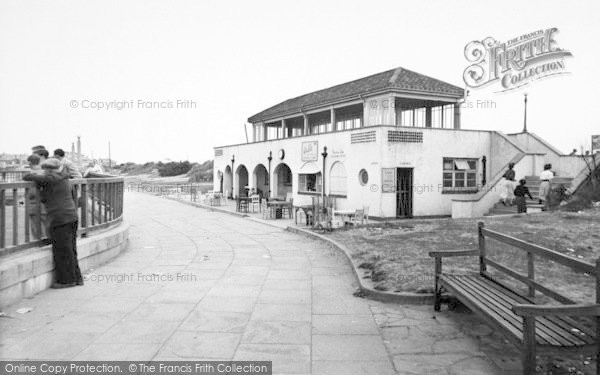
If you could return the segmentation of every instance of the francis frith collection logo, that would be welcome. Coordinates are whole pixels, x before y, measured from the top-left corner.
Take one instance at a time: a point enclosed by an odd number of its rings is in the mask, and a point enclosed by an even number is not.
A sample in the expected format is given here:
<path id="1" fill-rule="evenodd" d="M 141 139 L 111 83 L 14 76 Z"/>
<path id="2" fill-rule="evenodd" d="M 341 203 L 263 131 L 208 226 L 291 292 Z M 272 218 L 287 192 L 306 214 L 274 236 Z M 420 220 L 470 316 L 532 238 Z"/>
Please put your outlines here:
<path id="1" fill-rule="evenodd" d="M 464 52 L 467 59 L 472 64 L 465 69 L 463 76 L 466 85 L 472 88 L 476 88 L 496 83 L 500 85 L 500 92 L 519 88 L 539 79 L 568 73 L 566 68 L 564 59 L 573 55 L 568 50 L 560 49 L 555 39 L 558 29 L 554 28 L 543 29 L 511 39 L 506 42 L 500 42 L 490 36 L 480 41 L 473 41 L 466 45 Z"/>

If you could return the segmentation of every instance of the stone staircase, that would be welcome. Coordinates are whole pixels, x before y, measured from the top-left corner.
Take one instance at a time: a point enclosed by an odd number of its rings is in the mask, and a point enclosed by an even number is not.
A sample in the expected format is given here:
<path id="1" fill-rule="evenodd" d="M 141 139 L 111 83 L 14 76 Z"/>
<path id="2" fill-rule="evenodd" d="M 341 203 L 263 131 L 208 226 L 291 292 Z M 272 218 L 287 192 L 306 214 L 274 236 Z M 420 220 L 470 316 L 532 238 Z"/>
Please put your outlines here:
<path id="1" fill-rule="evenodd" d="M 538 176 L 526 176 L 525 178 L 527 182 L 526 185 L 529 188 L 530 192 L 534 199 L 532 200 L 527 197 L 527 212 L 530 213 L 541 212 L 543 209 L 543 205 L 540 205 L 538 199 L 539 194 L 540 180 Z M 510 206 L 506 206 L 499 202 L 497 202 L 485 216 L 489 216 L 513 214 L 517 214 L 517 209 L 516 205 Z M 574 178 L 562 177 L 555 177 L 552 181 L 552 187 L 559 185 L 563 185 L 570 186 L 571 182 Z"/>

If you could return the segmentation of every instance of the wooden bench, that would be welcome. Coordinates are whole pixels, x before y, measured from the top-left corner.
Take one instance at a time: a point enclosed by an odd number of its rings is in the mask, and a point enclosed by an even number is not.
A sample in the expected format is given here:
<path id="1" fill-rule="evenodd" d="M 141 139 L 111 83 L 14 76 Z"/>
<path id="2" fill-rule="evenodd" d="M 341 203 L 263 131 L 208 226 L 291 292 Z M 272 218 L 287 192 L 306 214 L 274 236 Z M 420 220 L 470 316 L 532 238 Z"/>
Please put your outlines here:
<path id="1" fill-rule="evenodd" d="M 514 344 L 522 350 L 523 374 L 534 374 L 536 366 L 536 352 L 553 355 L 559 352 L 591 353 L 596 355 L 596 373 L 600 375 L 600 292 L 600 257 L 594 265 L 495 231 L 484 228 L 482 221 L 478 225 L 478 250 L 434 251 L 428 255 L 435 258 L 435 310 L 440 311 L 440 299 L 442 292 L 446 291 L 453 295 L 471 310 L 482 317 L 489 324 L 497 328 Z M 595 283 L 596 304 L 578 304 L 554 290 L 544 286 L 535 280 L 534 256 L 542 258 L 570 268 L 576 272 L 588 274 Z M 500 243 L 526 252 L 527 260 L 527 276 L 489 258 L 486 253 L 486 238 L 492 239 Z M 479 272 L 467 275 L 449 274 L 442 272 L 442 257 L 475 256 L 479 258 Z M 526 285 L 528 293 L 520 293 L 488 272 L 488 266 Z M 536 291 L 554 300 L 557 304 L 536 304 Z M 593 324 L 582 324 L 581 317 L 595 322 L 596 329 L 590 328 Z"/>

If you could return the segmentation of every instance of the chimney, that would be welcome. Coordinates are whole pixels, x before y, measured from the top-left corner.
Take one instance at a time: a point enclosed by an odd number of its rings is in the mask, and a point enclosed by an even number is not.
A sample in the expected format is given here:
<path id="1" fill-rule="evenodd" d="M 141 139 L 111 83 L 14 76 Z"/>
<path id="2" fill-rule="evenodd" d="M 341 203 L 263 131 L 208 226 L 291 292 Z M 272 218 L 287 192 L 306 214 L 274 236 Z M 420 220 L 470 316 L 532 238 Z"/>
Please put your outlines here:
<path id="1" fill-rule="evenodd" d="M 81 163 L 82 160 L 81 155 L 81 145 L 80 136 L 77 136 L 77 159 L 78 163 Z"/>

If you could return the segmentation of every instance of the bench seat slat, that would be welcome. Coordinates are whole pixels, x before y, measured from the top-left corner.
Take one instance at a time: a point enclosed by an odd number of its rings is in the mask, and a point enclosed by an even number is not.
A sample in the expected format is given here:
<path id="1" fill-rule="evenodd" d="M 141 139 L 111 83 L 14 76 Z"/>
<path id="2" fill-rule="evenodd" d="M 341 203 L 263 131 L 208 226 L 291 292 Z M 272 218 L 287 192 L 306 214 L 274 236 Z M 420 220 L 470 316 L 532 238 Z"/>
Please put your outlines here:
<path id="1" fill-rule="evenodd" d="M 486 298 L 500 310 L 505 314 L 510 317 L 512 323 L 522 331 L 523 321 L 521 317 L 513 313 L 511 309 L 512 306 L 515 302 L 515 300 L 509 296 L 500 293 L 492 287 L 488 285 L 489 280 L 478 276 L 471 278 L 467 278 L 461 281 L 469 285 L 479 294 L 484 298 Z M 547 327 L 536 319 L 536 327 L 537 335 L 551 345 L 562 346 L 577 344 L 570 341 L 566 340 L 555 332 Z"/>
<path id="2" fill-rule="evenodd" d="M 572 331 L 573 325 L 559 324 L 555 321 L 546 317 L 536 317 L 536 331 L 554 345 L 565 346 L 578 346 L 585 345 L 589 341 L 593 342 L 593 338 L 588 338 L 587 342 L 585 335 L 581 336 Z M 514 315 L 517 319 L 519 325 L 522 326 L 522 317 L 513 313 L 511 309 L 514 304 L 523 303 L 533 303 L 532 301 L 504 288 L 493 281 L 483 277 L 476 277 L 472 279 L 466 279 L 464 282 L 471 283 L 485 295 L 492 293 L 509 313 Z"/>
<path id="3" fill-rule="evenodd" d="M 467 296 L 467 298 L 473 299 L 476 304 L 484 306 L 487 314 L 502 327 L 507 331 L 511 333 L 518 342 L 522 343 L 522 320 L 506 307 L 499 304 L 489 297 L 489 293 L 483 293 L 475 288 L 469 283 L 465 283 L 465 279 L 472 278 L 477 278 L 480 276 L 452 275 L 443 275 L 440 279 L 441 283 L 451 286 L 452 288 L 462 290 Z M 536 339 L 540 344 L 547 345 L 560 345 L 558 342 L 549 338 L 544 334 L 537 334 Z"/>
<path id="4" fill-rule="evenodd" d="M 573 336 L 590 344 L 594 342 L 595 333 L 593 329 L 587 327 L 571 317 L 565 316 L 544 316 L 544 322 L 548 321 L 553 323 L 561 328 L 562 332 L 568 331 Z M 532 300 L 510 290 L 491 279 L 487 284 L 496 289 L 501 293 L 510 293 L 519 304 L 523 303 L 527 304 L 534 303 Z M 584 335 L 579 334 L 579 335 L 572 331 L 573 327 L 582 332 Z"/>
<path id="5" fill-rule="evenodd" d="M 464 289 L 450 278 L 447 277 L 450 275 L 442 275 L 439 279 L 440 286 L 442 286 L 464 303 L 466 306 L 474 312 L 479 314 L 483 314 L 482 317 L 492 325 L 497 325 L 507 333 L 507 338 L 511 339 L 515 344 L 519 345 L 523 342 L 520 337 L 521 333 L 519 328 L 509 322 L 503 322 L 504 317 L 496 310 L 492 309 L 485 305 L 480 301 L 478 296 L 472 296 L 469 291 Z M 462 297 L 466 298 L 464 301 Z"/>
<path id="6" fill-rule="evenodd" d="M 469 298 L 474 299 L 474 303 L 481 306 L 485 313 L 518 339 L 522 341 L 522 318 L 511 311 L 512 305 L 520 303 L 532 303 L 531 301 L 518 295 L 479 275 L 442 275 L 439 281 L 443 284 L 447 284 L 453 289 L 460 290 Z M 578 346 L 594 343 L 594 337 L 589 337 L 589 330 L 574 321 L 566 321 L 558 319 L 548 319 L 548 317 L 536 317 L 536 342 L 542 345 L 550 345 L 567 347 Z M 573 332 L 571 328 L 576 328 L 580 334 Z"/>

